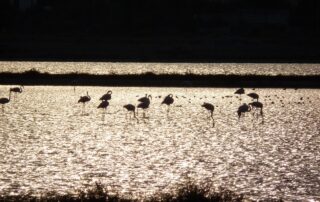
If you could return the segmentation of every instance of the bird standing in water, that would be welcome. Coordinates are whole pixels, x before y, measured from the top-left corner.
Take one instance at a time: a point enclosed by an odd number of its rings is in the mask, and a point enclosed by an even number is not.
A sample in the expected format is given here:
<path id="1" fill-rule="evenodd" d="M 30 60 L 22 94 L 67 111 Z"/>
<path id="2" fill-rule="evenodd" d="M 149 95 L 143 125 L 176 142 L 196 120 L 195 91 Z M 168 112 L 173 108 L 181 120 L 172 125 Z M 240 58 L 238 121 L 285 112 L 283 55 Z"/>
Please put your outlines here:
<path id="1" fill-rule="evenodd" d="M 242 116 L 247 112 L 250 112 L 251 111 L 251 107 L 245 103 L 239 107 L 237 112 L 239 121 L 241 117 Z"/>
<path id="2" fill-rule="evenodd" d="M 215 124 L 215 122 L 213 116 L 214 106 L 212 104 L 205 102 L 201 105 L 203 107 L 210 112 L 210 114 L 209 118 L 210 118 L 210 116 L 213 121 L 213 128 Z"/>
<path id="3" fill-rule="evenodd" d="M 112 92 L 110 89 L 107 93 L 102 96 L 99 100 L 111 100 L 111 96 Z"/>
<path id="4" fill-rule="evenodd" d="M 259 99 L 259 95 L 256 93 L 250 93 L 246 95 L 250 97 L 251 97 L 251 98 L 256 100 L 257 102 Z"/>
<path id="5" fill-rule="evenodd" d="M 149 108 L 150 103 L 150 99 L 152 99 L 152 96 L 151 95 L 147 95 L 146 93 L 146 96 L 139 99 L 137 100 L 140 102 L 137 107 L 138 108 L 140 108 L 144 110 L 143 115 L 144 118 L 146 118 L 145 114 L 145 110 Z"/>
<path id="6" fill-rule="evenodd" d="M 135 114 L 135 106 L 131 104 L 128 104 L 123 106 L 126 110 L 127 109 L 128 112 L 132 112 L 135 119 L 138 121 L 138 119 Z"/>
<path id="7" fill-rule="evenodd" d="M 10 92 L 17 93 L 22 93 L 23 91 L 24 86 L 20 85 L 22 86 L 18 87 L 10 88 Z"/>
<path id="8" fill-rule="evenodd" d="M 260 110 L 260 116 L 261 114 L 262 119 L 262 123 L 264 123 L 263 107 L 263 104 L 260 102 L 257 101 L 249 103 L 249 105 L 254 111 L 259 110 Z M 257 119 L 259 115 L 259 114 L 257 114 Z"/>
<path id="9" fill-rule="evenodd" d="M 241 100 L 241 95 L 244 94 L 245 94 L 245 92 L 244 88 L 239 88 L 241 89 L 236 90 L 234 94 L 236 94 L 240 95 L 240 102 Z"/>
<path id="10" fill-rule="evenodd" d="M 0 98 L 0 103 L 2 106 L 2 112 L 4 112 L 4 108 L 5 104 L 9 103 L 11 99 L 11 91 L 9 91 L 9 98 Z"/>
<path id="11" fill-rule="evenodd" d="M 164 99 L 161 104 L 166 104 L 168 106 L 167 111 L 168 112 L 169 112 L 169 108 L 171 104 L 173 104 L 174 101 L 173 96 L 174 95 L 170 94 L 168 95 L 164 98 Z"/>
<path id="12" fill-rule="evenodd" d="M 99 105 L 97 108 L 101 108 L 105 110 L 105 112 L 108 106 L 109 106 L 109 102 L 107 100 L 103 100 Z"/>
<path id="13" fill-rule="evenodd" d="M 80 96 L 80 100 L 79 98 L 78 103 L 82 103 L 83 105 L 83 109 L 84 111 L 85 104 L 91 100 L 91 98 L 88 93 L 88 91 L 86 96 Z"/>

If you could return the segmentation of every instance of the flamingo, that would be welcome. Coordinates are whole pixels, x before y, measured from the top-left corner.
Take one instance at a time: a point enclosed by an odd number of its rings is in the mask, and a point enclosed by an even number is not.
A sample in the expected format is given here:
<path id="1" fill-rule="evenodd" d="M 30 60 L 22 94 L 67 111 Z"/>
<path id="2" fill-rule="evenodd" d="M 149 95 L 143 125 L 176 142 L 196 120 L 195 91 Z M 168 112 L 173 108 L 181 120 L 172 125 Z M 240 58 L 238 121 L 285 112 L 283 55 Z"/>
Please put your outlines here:
<path id="1" fill-rule="evenodd" d="M 148 98 L 150 95 L 145 99 L 140 99 L 138 100 L 143 100 L 146 102 L 142 102 L 138 104 L 137 108 L 141 108 L 141 109 L 145 110 L 149 108 L 150 102 L 149 98 Z M 145 119 L 145 112 L 144 110 L 143 116 Z"/>
<path id="2" fill-rule="evenodd" d="M 238 117 L 240 121 L 241 116 L 245 114 L 244 113 L 252 111 L 251 110 L 251 109 L 250 105 L 248 105 L 245 103 L 239 107 L 237 113 L 238 113 Z"/>
<path id="3" fill-rule="evenodd" d="M 110 100 L 111 98 L 112 91 L 110 89 L 107 93 L 102 96 L 99 100 Z"/>
<path id="4" fill-rule="evenodd" d="M 138 101 L 141 102 L 149 102 L 150 104 L 150 99 L 152 99 L 152 96 L 147 94 L 146 93 L 145 97 L 139 98 Z"/>
<path id="5" fill-rule="evenodd" d="M 10 88 L 10 92 L 17 93 L 22 93 L 24 86 L 20 85 L 22 86 L 18 87 Z"/>
<path id="6" fill-rule="evenodd" d="M 249 103 L 249 105 L 251 108 L 256 110 L 257 109 L 261 110 L 260 111 L 260 115 L 263 116 L 263 104 L 261 103 L 262 102 L 257 101 Z"/>
<path id="7" fill-rule="evenodd" d="M 210 116 L 213 121 L 213 128 L 215 126 L 215 122 L 213 116 L 214 106 L 212 104 L 204 102 L 201 106 L 208 110 L 209 112 L 210 110 L 211 115 L 212 116 Z"/>
<path id="8" fill-rule="evenodd" d="M 85 103 L 90 101 L 91 99 L 91 98 L 88 93 L 88 91 L 86 96 L 80 96 L 80 100 L 79 98 L 78 103 L 82 103 L 85 104 Z"/>
<path id="9" fill-rule="evenodd" d="M 136 121 L 139 121 L 135 114 L 135 106 L 131 104 L 128 104 L 123 106 L 126 110 L 127 109 L 128 112 L 131 112 L 129 111 L 133 112 L 134 118 L 138 120 Z"/>
<path id="10" fill-rule="evenodd" d="M 173 104 L 174 101 L 173 96 L 174 95 L 171 94 L 167 95 L 164 99 L 161 104 L 166 104 L 168 107 L 167 112 L 169 112 L 169 108 L 171 104 Z"/>
<path id="11" fill-rule="evenodd" d="M 210 116 L 213 120 L 213 116 L 214 106 L 212 104 L 204 102 L 201 106 L 208 110 L 209 112 L 210 110 L 211 116 Z"/>
<path id="12" fill-rule="evenodd" d="M 85 103 L 89 102 L 91 99 L 91 98 L 88 93 L 88 91 L 86 96 L 80 96 L 80 100 L 79 98 L 78 103 L 83 103 L 83 109 L 85 107 Z"/>
<path id="13" fill-rule="evenodd" d="M 259 98 L 259 95 L 256 93 L 250 93 L 246 95 L 254 99 L 256 99 L 257 102 Z"/>
<path id="14" fill-rule="evenodd" d="M 135 106 L 131 104 L 128 104 L 123 106 L 126 110 L 127 108 L 127 112 L 128 111 L 131 112 L 129 111 L 133 112 L 134 116 L 135 117 L 136 117 L 135 114 Z"/>
<path id="15" fill-rule="evenodd" d="M 241 95 L 244 94 L 245 94 L 245 92 L 244 88 L 238 88 L 240 89 L 236 90 L 234 94 L 236 94 L 240 95 L 240 101 L 241 99 Z"/>
<path id="16" fill-rule="evenodd" d="M 0 103 L 2 106 L 2 110 L 4 113 L 4 105 L 10 102 L 11 98 L 11 91 L 9 91 L 9 98 L 0 98 Z"/>
<path id="17" fill-rule="evenodd" d="M 109 102 L 107 100 L 103 100 L 99 105 L 97 108 L 101 108 L 105 110 L 106 110 L 109 105 Z"/>

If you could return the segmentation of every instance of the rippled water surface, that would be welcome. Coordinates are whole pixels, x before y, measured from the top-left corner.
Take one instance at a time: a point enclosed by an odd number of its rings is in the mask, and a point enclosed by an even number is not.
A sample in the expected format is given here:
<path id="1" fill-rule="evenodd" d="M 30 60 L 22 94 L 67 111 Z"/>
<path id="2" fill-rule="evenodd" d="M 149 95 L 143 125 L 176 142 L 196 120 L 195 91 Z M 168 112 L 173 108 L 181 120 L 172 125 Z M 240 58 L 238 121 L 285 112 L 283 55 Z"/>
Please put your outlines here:
<path id="1" fill-rule="evenodd" d="M 255 118 L 249 113 L 240 122 L 235 114 L 240 102 L 233 94 L 236 89 L 214 88 L 156 88 L 76 87 L 75 93 L 72 87 L 26 86 L 23 93 L 13 97 L 11 101 L 0 114 L 0 193 L 14 194 L 33 190 L 37 193 L 54 190 L 63 193 L 90 186 L 97 181 L 114 187 L 123 194 L 132 193 L 137 196 L 143 196 L 160 191 L 168 191 L 188 178 L 198 182 L 210 182 L 217 187 L 226 187 L 238 193 L 243 193 L 255 199 L 279 197 L 289 200 L 304 200 L 309 199 L 320 200 L 320 138 L 319 134 L 320 122 L 320 90 L 300 89 L 255 89 L 264 105 L 264 120 Z M 150 108 L 146 114 L 147 118 L 142 118 L 142 112 L 138 113 L 139 122 L 132 118 L 122 106 L 128 103 L 137 104 L 137 98 L 143 96 L 147 92 L 153 95 Z M 97 108 L 100 96 L 110 89 L 114 92 L 106 114 Z M 200 106 L 205 101 L 213 103 L 216 107 L 214 113 L 215 127 L 208 116 L 209 112 Z M 160 105 L 164 95 L 173 93 L 175 101 L 168 113 L 166 106 Z M 93 99 L 83 108 L 77 102 L 80 95 L 85 95 L 87 90 Z M 9 86 L 0 86 L 0 97 L 7 97 Z M 243 95 L 242 102 L 250 102 L 249 97 Z M 246 89 L 248 93 L 254 90 Z"/>
<path id="2" fill-rule="evenodd" d="M 152 72 L 158 74 L 184 74 L 188 73 L 197 74 L 226 74 L 247 75 L 245 74 L 264 75 L 320 75 L 320 68 L 319 64 L 299 64 L 295 63 L 291 64 L 277 64 L 265 63 L 261 64 L 257 63 L 122 63 L 100 62 L 10 62 L 0 61 L 0 72 L 22 72 L 27 71 L 33 68 L 41 72 L 46 72 L 55 74 L 60 73 L 69 73 L 74 72 L 94 74 L 139 74 L 148 72 Z"/>

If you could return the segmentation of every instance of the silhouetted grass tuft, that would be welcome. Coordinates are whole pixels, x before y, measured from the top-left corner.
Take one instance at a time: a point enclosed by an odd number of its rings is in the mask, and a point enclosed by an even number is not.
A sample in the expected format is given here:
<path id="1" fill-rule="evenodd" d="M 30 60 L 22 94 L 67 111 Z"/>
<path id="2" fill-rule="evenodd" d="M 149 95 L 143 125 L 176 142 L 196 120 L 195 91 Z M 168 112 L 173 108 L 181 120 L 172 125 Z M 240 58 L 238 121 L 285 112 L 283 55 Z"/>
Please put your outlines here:
<path id="1" fill-rule="evenodd" d="M 99 183 L 96 183 L 94 187 L 90 189 L 84 190 L 78 190 L 77 194 L 64 194 L 62 195 L 55 192 L 49 192 L 43 195 L 39 196 L 34 196 L 32 192 L 24 194 L 11 196 L 0 196 L 0 201 L 11 202 L 22 202 L 26 201 L 31 202 L 96 202 L 136 202 L 140 201 L 151 202 L 233 202 L 252 201 L 247 199 L 241 194 L 236 194 L 229 190 L 225 189 L 221 189 L 217 191 L 213 191 L 210 187 L 206 185 L 202 186 L 196 185 L 193 183 L 188 183 L 182 186 L 176 191 L 172 193 L 160 193 L 148 198 L 141 199 L 137 199 L 132 197 L 128 197 L 120 196 L 120 194 L 115 193 L 111 193 L 106 187 Z M 281 199 L 277 200 L 273 199 L 268 200 L 269 201 L 282 201 Z"/>

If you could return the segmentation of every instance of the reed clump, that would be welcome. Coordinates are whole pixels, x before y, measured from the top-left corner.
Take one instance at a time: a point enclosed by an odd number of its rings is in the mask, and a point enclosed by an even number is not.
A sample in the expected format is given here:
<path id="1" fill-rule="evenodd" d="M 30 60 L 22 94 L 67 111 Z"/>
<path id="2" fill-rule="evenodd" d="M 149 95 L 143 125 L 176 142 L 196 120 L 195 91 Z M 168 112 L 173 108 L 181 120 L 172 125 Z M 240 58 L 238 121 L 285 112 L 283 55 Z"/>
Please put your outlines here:
<path id="1" fill-rule="evenodd" d="M 60 194 L 56 192 L 50 192 L 43 194 L 39 196 L 36 196 L 31 192 L 25 194 L 9 196 L 4 195 L 0 196 L 0 201 L 7 202 L 26 202 L 24 201 L 33 202 L 100 202 L 137 202 L 141 201 L 150 202 L 228 202 L 230 201 L 235 202 L 250 201 L 241 194 L 237 194 L 229 190 L 225 189 L 219 189 L 218 191 L 214 191 L 208 186 L 202 186 L 191 183 L 186 184 L 182 186 L 175 191 L 171 193 L 160 193 L 150 197 L 149 198 L 139 199 L 133 197 L 123 196 L 117 193 L 111 192 L 103 185 L 100 183 L 96 183 L 94 187 L 90 189 L 84 190 L 78 190 L 76 194 Z"/>

